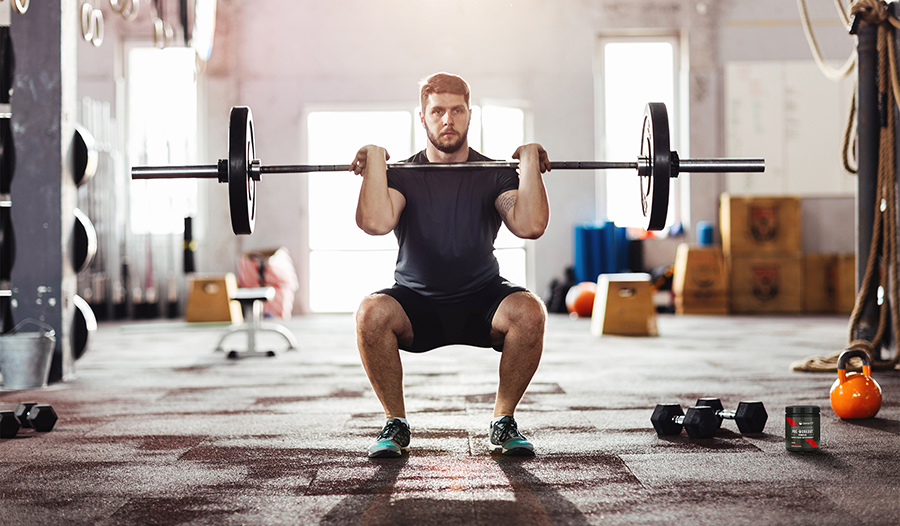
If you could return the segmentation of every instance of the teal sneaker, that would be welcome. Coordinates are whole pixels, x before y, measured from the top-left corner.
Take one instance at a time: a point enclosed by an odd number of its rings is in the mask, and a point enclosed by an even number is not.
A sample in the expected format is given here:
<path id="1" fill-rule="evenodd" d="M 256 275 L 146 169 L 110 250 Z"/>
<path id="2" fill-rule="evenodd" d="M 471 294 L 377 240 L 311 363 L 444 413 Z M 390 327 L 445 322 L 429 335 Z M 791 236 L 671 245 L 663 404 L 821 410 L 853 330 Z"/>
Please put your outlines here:
<path id="1" fill-rule="evenodd" d="M 491 425 L 490 432 L 490 443 L 491 449 L 495 451 L 499 449 L 503 455 L 514 456 L 534 456 L 534 449 L 532 444 L 518 431 L 516 422 L 514 418 L 510 416 L 505 416 Z"/>
<path id="2" fill-rule="evenodd" d="M 401 456 L 403 450 L 408 450 L 411 435 L 409 426 L 398 419 L 395 418 L 388 421 L 381 432 L 378 436 L 374 445 L 368 449 L 368 458 L 396 458 Z"/>

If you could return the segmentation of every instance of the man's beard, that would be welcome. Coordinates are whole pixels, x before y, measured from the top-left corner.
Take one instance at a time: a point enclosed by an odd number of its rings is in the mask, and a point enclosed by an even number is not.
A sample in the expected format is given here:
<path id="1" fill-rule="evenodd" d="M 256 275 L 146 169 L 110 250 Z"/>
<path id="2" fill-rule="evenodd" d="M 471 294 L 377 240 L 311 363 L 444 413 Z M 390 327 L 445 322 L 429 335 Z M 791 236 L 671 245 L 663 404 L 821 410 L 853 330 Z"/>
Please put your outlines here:
<path id="1" fill-rule="evenodd" d="M 432 144 L 440 151 L 447 154 L 453 154 L 460 150 L 462 146 L 466 143 L 467 137 L 468 129 L 461 133 L 456 139 L 449 143 L 440 141 L 441 137 L 434 134 L 431 130 L 426 128 L 427 136 L 430 143 Z"/>

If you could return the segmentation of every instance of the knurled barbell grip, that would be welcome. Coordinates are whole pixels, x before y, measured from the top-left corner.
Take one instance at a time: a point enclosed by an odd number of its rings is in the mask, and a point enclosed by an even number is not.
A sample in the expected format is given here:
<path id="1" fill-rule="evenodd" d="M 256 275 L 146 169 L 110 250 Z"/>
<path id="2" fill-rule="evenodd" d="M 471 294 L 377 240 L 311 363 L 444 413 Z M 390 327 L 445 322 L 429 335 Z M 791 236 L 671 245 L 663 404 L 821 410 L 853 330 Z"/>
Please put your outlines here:
<path id="1" fill-rule="evenodd" d="M 763 159 L 679 159 L 679 172 L 764 172 L 765 164 Z M 416 163 L 408 162 L 388 163 L 387 169 L 394 169 L 443 170 L 443 169 L 470 170 L 489 168 L 518 169 L 519 161 L 477 161 L 458 163 Z M 637 170 L 642 163 L 646 163 L 646 159 L 639 159 L 635 162 L 591 161 L 551 161 L 551 169 L 562 170 L 585 170 L 624 169 Z M 349 165 L 277 165 L 271 166 L 261 165 L 260 174 L 297 173 L 337 171 L 349 171 Z"/>
<path id="2" fill-rule="evenodd" d="M 519 161 L 475 161 L 473 162 L 451 163 L 424 163 L 400 162 L 387 164 L 388 170 L 395 169 L 440 170 L 448 169 L 461 170 L 473 170 L 489 168 L 514 169 L 518 168 Z M 638 162 L 581 161 L 556 161 L 551 163 L 551 169 L 582 169 L 586 170 L 595 169 L 637 169 Z M 285 166 L 260 166 L 260 173 L 295 173 L 341 171 L 349 171 L 349 165 L 287 165 Z"/>

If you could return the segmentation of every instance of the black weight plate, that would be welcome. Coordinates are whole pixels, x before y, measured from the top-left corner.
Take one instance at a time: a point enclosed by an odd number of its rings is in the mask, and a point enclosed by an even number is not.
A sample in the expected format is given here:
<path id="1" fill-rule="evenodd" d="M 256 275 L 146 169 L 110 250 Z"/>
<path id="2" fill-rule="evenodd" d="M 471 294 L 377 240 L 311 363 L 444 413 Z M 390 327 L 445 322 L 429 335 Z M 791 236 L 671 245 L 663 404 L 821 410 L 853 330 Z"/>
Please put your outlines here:
<path id="1" fill-rule="evenodd" d="M 79 187 L 90 181 L 97 171 L 99 160 L 99 155 L 93 135 L 85 127 L 75 124 L 75 134 L 72 145 L 73 151 L 73 162 L 72 173 L 75 184 Z"/>
<path id="2" fill-rule="evenodd" d="M 648 220 L 647 231 L 662 230 L 665 226 L 668 212 L 671 171 L 670 164 L 671 156 L 668 119 L 665 105 L 661 103 L 649 103 L 645 106 L 641 143 L 640 156 L 646 159 L 649 164 L 647 175 L 640 176 L 642 210 L 644 215 Z"/>
<path id="3" fill-rule="evenodd" d="M 92 223 L 86 214 L 78 208 L 74 209 L 75 220 L 73 227 L 70 249 L 70 254 L 72 266 L 76 273 L 82 272 L 87 269 L 96 254 L 97 248 L 97 236 L 96 231 Z"/>
<path id="4" fill-rule="evenodd" d="M 16 252 L 15 239 L 13 227 L 11 220 L 11 208 L 7 207 L 0 207 L 0 280 L 11 280 L 11 271 L 14 265 Z"/>
<path id="5" fill-rule="evenodd" d="M 0 334 L 5 334 L 12 330 L 15 324 L 12 315 L 11 300 L 11 296 L 0 296 Z"/>
<path id="6" fill-rule="evenodd" d="M 72 331 L 71 342 L 73 354 L 76 360 L 80 358 L 86 351 L 90 340 L 91 335 L 97 328 L 97 323 L 96 318 L 90 306 L 84 299 L 75 294 L 73 301 L 75 308 L 72 324 Z"/>
<path id="7" fill-rule="evenodd" d="M 0 118 L 0 194 L 9 194 L 14 173 L 15 165 L 15 152 L 12 132 L 9 118 Z"/>
<path id="8" fill-rule="evenodd" d="M 231 109 L 229 125 L 229 153 L 228 176 L 230 210 L 233 230 L 235 234 L 252 234 L 255 224 L 256 198 L 256 182 L 251 176 L 250 161 L 255 159 L 255 141 L 252 114 L 249 107 L 243 106 L 236 106 Z"/>
<path id="9" fill-rule="evenodd" d="M 9 26 L 0 26 L 0 103 L 9 104 L 12 92 L 15 67 L 15 63 L 10 31 Z"/>

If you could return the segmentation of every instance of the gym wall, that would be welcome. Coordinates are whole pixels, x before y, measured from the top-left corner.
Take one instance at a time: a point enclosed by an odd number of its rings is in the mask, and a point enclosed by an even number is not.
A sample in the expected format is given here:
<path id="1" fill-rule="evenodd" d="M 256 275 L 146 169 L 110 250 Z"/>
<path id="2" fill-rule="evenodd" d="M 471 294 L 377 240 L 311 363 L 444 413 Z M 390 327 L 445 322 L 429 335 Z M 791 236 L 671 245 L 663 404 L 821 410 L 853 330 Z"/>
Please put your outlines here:
<path id="1" fill-rule="evenodd" d="M 764 0 L 754 2 L 698 0 L 562 1 L 469 2 L 451 5 L 410 0 L 319 2 L 312 0 L 220 1 L 213 54 L 202 77 L 206 155 L 199 162 L 213 162 L 224 155 L 228 108 L 239 103 L 253 107 L 260 159 L 269 164 L 304 164 L 302 145 L 305 141 L 302 117 L 305 107 L 330 103 L 349 105 L 415 103 L 417 80 L 437 70 L 458 71 L 472 83 L 475 99 L 527 101 L 533 121 L 533 140 L 542 143 L 556 160 L 594 158 L 595 39 L 600 33 L 667 32 L 680 34 L 687 54 L 683 93 L 689 116 L 689 151 L 678 152 L 691 158 L 725 156 L 724 65 L 732 61 L 811 60 L 795 2 Z M 301 284 L 308 280 L 304 176 L 270 178 L 261 187 L 256 234 L 237 238 L 230 232 L 225 185 L 204 184 L 206 214 L 198 220 L 197 268 L 208 273 L 234 270 L 240 252 L 283 245 L 293 254 Z M 548 233 L 532 245 L 535 281 L 529 284 L 538 294 L 573 261 L 573 224 L 595 220 L 597 185 L 593 174 L 550 175 L 547 179 L 553 213 Z M 106 43 L 98 49 L 83 41 L 79 43 L 79 96 L 116 102 L 116 77 L 121 73 L 121 41 L 125 38 L 150 38 L 149 22 L 127 23 L 108 17 Z M 687 240 L 693 240 L 690 226 L 700 220 L 718 222 L 718 195 L 725 190 L 724 181 L 712 176 L 684 176 L 689 200 Z M 838 23 L 832 3 L 811 2 L 810 10 L 825 57 L 842 62 L 852 49 L 852 42 Z M 647 266 L 673 261 L 678 239 L 646 244 Z M 831 214 L 835 203 L 829 202 L 805 209 L 804 221 Z M 305 312 L 308 305 L 302 285 L 295 302 L 295 313 Z M 837 206 L 852 210 L 852 198 L 837 198 Z"/>

